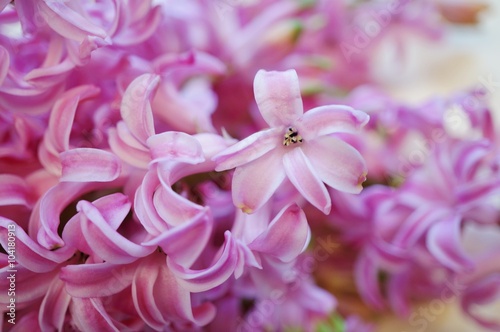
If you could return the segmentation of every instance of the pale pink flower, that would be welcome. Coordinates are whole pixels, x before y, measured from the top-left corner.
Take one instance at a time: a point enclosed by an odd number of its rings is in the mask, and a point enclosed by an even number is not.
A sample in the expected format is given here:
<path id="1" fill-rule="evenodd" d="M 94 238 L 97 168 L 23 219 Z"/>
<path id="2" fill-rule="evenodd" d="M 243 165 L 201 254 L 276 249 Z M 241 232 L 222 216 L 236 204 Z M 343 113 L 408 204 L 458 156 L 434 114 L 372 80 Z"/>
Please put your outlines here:
<path id="1" fill-rule="evenodd" d="M 330 212 L 331 202 L 330 197 L 323 182 L 337 190 L 354 193 L 359 193 L 362 189 L 361 185 L 367 173 L 365 163 L 358 151 L 332 134 L 346 132 L 355 132 L 367 123 L 369 118 L 366 114 L 346 106 L 333 105 L 318 107 L 304 113 L 297 74 L 293 69 L 283 72 L 269 72 L 262 70 L 257 73 L 254 83 L 255 98 L 261 114 L 270 127 L 248 137 L 215 156 L 218 171 L 236 168 L 233 179 L 233 200 L 235 205 L 247 213 L 251 213 L 262 206 L 271 196 L 287 177 L 302 195 L 312 204 L 326 214 Z"/>

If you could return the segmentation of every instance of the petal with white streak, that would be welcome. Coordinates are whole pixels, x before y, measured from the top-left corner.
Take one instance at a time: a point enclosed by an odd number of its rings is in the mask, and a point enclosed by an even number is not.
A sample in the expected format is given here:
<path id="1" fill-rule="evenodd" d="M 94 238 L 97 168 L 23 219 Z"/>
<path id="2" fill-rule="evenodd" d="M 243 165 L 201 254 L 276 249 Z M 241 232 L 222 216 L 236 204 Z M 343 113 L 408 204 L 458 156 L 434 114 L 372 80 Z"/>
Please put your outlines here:
<path id="1" fill-rule="evenodd" d="M 234 168 L 245 164 L 255 160 L 278 146 L 282 142 L 281 129 L 275 128 L 264 130 L 254 134 L 223 150 L 212 158 L 216 163 L 215 171 L 221 171 Z"/>
<path id="2" fill-rule="evenodd" d="M 266 122 L 272 127 L 281 126 L 287 126 L 303 114 L 303 108 L 301 95 L 298 76 L 295 70 L 288 70 L 283 72 L 259 70 L 256 75 L 254 81 L 254 89 L 255 99 L 262 115 Z"/>
<path id="3" fill-rule="evenodd" d="M 302 195 L 302 196 L 314 206 L 326 214 L 330 213 L 331 205 L 331 199 L 326 188 L 300 146 L 292 149 L 283 156 L 283 167 L 289 180 Z"/>
<path id="4" fill-rule="evenodd" d="M 315 108 L 308 111 L 299 119 L 295 123 L 301 135 L 306 141 L 311 140 L 318 136 L 328 135 L 334 133 L 356 132 L 369 122 L 369 117 L 366 113 L 354 109 L 348 106 L 340 105 L 329 105 Z"/>
<path id="5" fill-rule="evenodd" d="M 143 74 L 132 81 L 125 91 L 123 96 L 120 110 L 122 118 L 133 135 L 143 144 L 145 144 L 147 139 L 155 133 L 152 110 L 150 101 L 154 94 L 160 81 L 160 77 L 158 75 L 148 74 Z"/>
<path id="6" fill-rule="evenodd" d="M 323 136 L 307 142 L 301 147 L 308 158 L 311 162 L 320 179 L 328 185 L 333 188 L 340 191 L 357 194 L 362 190 L 362 182 L 366 179 L 367 167 L 362 156 L 355 148 L 339 139 L 328 136 Z"/>
<path id="7" fill-rule="evenodd" d="M 250 249 L 274 256 L 285 262 L 289 262 L 295 259 L 305 248 L 309 239 L 309 233 L 310 231 L 305 214 L 295 203 L 281 210 L 269 225 L 268 229 L 254 240 L 248 246 Z"/>
<path id="8" fill-rule="evenodd" d="M 269 199 L 283 181 L 285 177 L 285 173 L 282 166 L 283 160 L 282 154 L 278 151 L 272 151 L 248 164 L 239 167 L 234 171 L 232 186 L 232 194 L 234 205 L 247 213 L 251 213 L 264 205 Z"/>
<path id="9" fill-rule="evenodd" d="M 77 148 L 60 153 L 60 157 L 62 166 L 62 172 L 61 181 L 86 182 L 108 182 L 114 180 L 119 176 L 121 169 L 121 165 L 120 161 L 113 153 L 98 149 L 90 148 Z"/>

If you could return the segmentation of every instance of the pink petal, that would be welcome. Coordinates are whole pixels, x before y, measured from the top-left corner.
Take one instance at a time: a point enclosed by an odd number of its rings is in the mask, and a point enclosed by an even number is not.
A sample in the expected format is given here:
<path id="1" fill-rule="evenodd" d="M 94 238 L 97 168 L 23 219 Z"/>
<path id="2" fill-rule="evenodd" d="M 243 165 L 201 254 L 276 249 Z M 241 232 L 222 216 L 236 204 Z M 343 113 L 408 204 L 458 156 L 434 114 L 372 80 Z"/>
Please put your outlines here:
<path id="1" fill-rule="evenodd" d="M 362 182 L 366 179 L 367 169 L 365 161 L 359 152 L 350 145 L 336 138 L 327 136 L 323 136 L 307 142 L 301 147 L 304 153 L 311 162 L 315 171 L 321 180 L 334 189 L 344 192 L 358 194 L 362 189 Z"/>
<path id="2" fill-rule="evenodd" d="M 500 297 L 500 273 L 495 273 L 475 282 L 467 288 L 461 299 L 461 305 L 464 311 L 474 319 L 479 324 L 484 327 L 493 331 L 497 331 L 500 330 L 500 320 L 482 317 L 478 314 L 476 308 L 480 305 L 499 303 L 497 302 Z"/>
<path id="3" fill-rule="evenodd" d="M 55 65 L 48 67 L 44 67 L 36 68 L 29 72 L 24 78 L 28 82 L 34 86 L 41 87 L 50 87 L 56 84 L 63 82 L 66 77 L 75 66 L 73 62 L 69 59 L 65 59 L 65 60 Z"/>
<path id="4" fill-rule="evenodd" d="M 74 247 L 66 247 L 51 251 L 41 246 L 27 235 L 24 230 L 20 226 L 8 219 L 0 217 L 0 242 L 4 248 L 9 248 L 8 245 L 9 232 L 13 232 L 16 237 L 15 255 L 16 261 L 29 270 L 41 273 L 52 271 L 58 267 L 58 265 L 67 260 L 74 254 Z"/>
<path id="5" fill-rule="evenodd" d="M 198 78 L 189 80 L 182 88 L 177 87 L 171 82 L 166 82 L 161 84 L 153 101 L 153 108 L 163 110 L 155 115 L 162 119 L 176 130 L 186 132 L 192 134 L 199 132 L 216 132 L 212 124 L 211 115 L 215 111 L 217 104 L 217 96 L 212 89 L 211 82 L 205 79 Z"/>
<path id="6" fill-rule="evenodd" d="M 61 181 L 86 182 L 107 182 L 115 180 L 120 175 L 121 169 L 121 164 L 119 159 L 112 153 L 103 150 L 91 148 L 78 148 L 62 152 L 60 155 L 62 167 L 62 172 Z"/>
<path id="7" fill-rule="evenodd" d="M 366 113 L 359 111 L 347 106 L 339 105 L 330 105 L 315 108 L 308 111 L 299 119 L 295 123 L 299 132 L 305 141 L 310 141 L 316 137 L 335 133 L 356 132 L 365 125 L 369 121 L 369 117 Z"/>
<path id="8" fill-rule="evenodd" d="M 49 189 L 34 208 L 35 209 L 31 215 L 30 224 L 30 234 L 36 234 L 38 243 L 48 249 L 56 249 L 65 245 L 58 233 L 58 229 L 60 224 L 60 216 L 63 210 L 73 201 L 85 193 L 98 189 L 100 183 L 96 182 L 87 183 L 65 182 L 61 182 Z"/>
<path id="9" fill-rule="evenodd" d="M 154 329 L 161 330 L 171 321 L 178 321 L 180 318 L 194 323 L 200 326 L 205 325 L 211 321 L 215 315 L 215 307 L 208 302 L 196 307 L 192 306 L 190 293 L 178 283 L 177 279 L 167 267 L 165 263 L 165 256 L 162 254 L 155 254 L 142 262 L 135 275 L 132 287 L 132 293 L 134 304 L 140 315 L 146 323 Z"/>
<path id="10" fill-rule="evenodd" d="M 158 290 L 162 293 L 155 293 L 155 285 L 159 277 L 160 271 L 165 262 L 159 255 L 154 255 L 141 263 L 134 276 L 132 287 L 132 298 L 136 309 L 141 317 L 147 325 L 158 331 L 162 329 L 166 322 L 162 314 L 168 315 L 167 312 L 162 313 L 155 300 L 157 296 L 165 296 L 173 301 L 180 303 L 185 297 L 180 298 L 179 294 L 174 292 L 179 292 L 174 278 L 169 278 L 162 281 L 162 287 Z"/>
<path id="11" fill-rule="evenodd" d="M 455 217 L 450 219 L 444 220 L 439 222 L 430 229 L 427 236 L 427 245 L 428 249 L 440 263 L 456 271 L 461 271 L 473 268 L 473 262 L 467 257 L 463 246 L 461 242 L 461 221 L 460 217 Z"/>
<path id="12" fill-rule="evenodd" d="M 164 184 L 162 187 L 155 191 L 153 198 L 153 202 L 156 213 L 162 218 L 163 222 L 171 226 L 180 225 L 198 215 L 202 212 L 203 208 L 199 205 L 180 195 L 174 192 L 170 186 Z"/>
<path id="13" fill-rule="evenodd" d="M 23 205 L 27 207 L 31 207 L 34 203 L 34 198 L 32 194 L 31 190 L 23 178 L 19 177 L 15 175 L 5 174 L 0 174 L 0 206 L 13 205 Z"/>
<path id="14" fill-rule="evenodd" d="M 202 148 L 198 141 L 192 136 L 182 132 L 165 132 L 149 137 L 147 140 L 147 144 L 149 148 L 153 162 L 168 161 L 184 162 L 194 164 L 199 163 L 204 161 L 204 158 Z"/>
<path id="15" fill-rule="evenodd" d="M 295 70 L 288 70 L 283 72 L 259 70 L 256 75 L 254 81 L 254 89 L 255 99 L 262 115 L 266 122 L 272 127 L 283 126 L 287 126 L 303 114 L 303 108 L 298 76 Z"/>
<path id="16" fill-rule="evenodd" d="M 62 281 L 57 278 L 55 278 L 49 288 L 40 306 L 39 317 L 40 329 L 43 331 L 62 331 L 66 316 L 66 315 L 71 299 L 70 295 L 66 292 L 65 285 Z"/>
<path id="17" fill-rule="evenodd" d="M 217 164 L 215 171 L 221 171 L 234 168 L 245 164 L 255 160 L 278 146 L 282 144 L 282 130 L 275 128 L 268 129 L 258 132 L 250 136 L 227 148 L 212 158 Z"/>
<path id="18" fill-rule="evenodd" d="M 472 208 L 483 203 L 486 199 L 495 197 L 494 195 L 500 194 L 500 177 L 494 177 L 491 179 L 487 179 L 484 181 L 475 180 L 466 183 L 456 190 L 456 200 L 461 203 L 463 208 Z"/>
<path id="19" fill-rule="evenodd" d="M 143 179 L 142 183 L 137 190 L 134 199 L 134 207 L 136 216 L 148 233 L 156 236 L 168 230 L 168 224 L 161 217 L 158 213 L 154 205 L 152 197 L 153 197 L 160 183 L 156 174 L 156 169 L 153 169 L 147 172 Z M 157 167 L 156 163 L 153 167 Z"/>
<path id="20" fill-rule="evenodd" d="M 38 9 L 49 26 L 64 37 L 70 39 L 82 42 L 84 38 L 90 35 L 104 38 L 108 37 L 105 31 L 98 26 L 95 25 L 79 13 L 76 12 L 66 5 L 66 3 L 57 1 L 49 1 L 37 0 L 36 2 Z"/>
<path id="21" fill-rule="evenodd" d="M 68 265 L 62 268 L 60 274 L 60 278 L 65 284 L 65 289 L 71 296 L 84 298 L 89 297 L 98 297 L 109 296 L 117 293 L 131 285 L 137 264 L 116 265 L 107 262 L 103 263 L 73 265 Z"/>
<path id="22" fill-rule="evenodd" d="M 0 45 L 0 86 L 1 86 L 8 73 L 10 65 L 10 58 L 9 53 L 6 48 Z M 5 2 L 8 3 L 8 1 Z"/>
<path id="23" fill-rule="evenodd" d="M 157 29 L 160 22 L 162 18 L 162 6 L 154 6 L 156 7 L 150 8 L 146 11 L 146 15 L 138 21 L 134 22 L 128 26 L 124 29 L 121 29 L 117 35 L 113 36 L 113 44 L 124 46 L 127 46 L 141 43 L 148 39 Z M 121 15 L 126 16 L 137 13 L 121 13 Z M 123 4 L 121 8 L 126 8 L 130 6 L 130 4 Z"/>
<path id="24" fill-rule="evenodd" d="M 167 255 L 176 263 L 185 267 L 190 267 L 196 260 L 206 247 L 212 233 L 213 224 L 213 220 L 210 215 L 207 207 L 204 211 L 194 218 L 168 231 L 153 239 L 143 243 L 145 245 L 151 246 L 153 245 L 160 246 Z"/>
<path id="25" fill-rule="evenodd" d="M 373 306 L 378 309 L 383 309 L 385 305 L 380 289 L 378 275 L 378 270 L 373 261 L 366 254 L 362 254 L 358 259 L 355 266 L 355 273 L 356 283 L 361 296 L 367 303 Z"/>
<path id="26" fill-rule="evenodd" d="M 457 149 L 458 155 L 454 156 L 454 159 L 458 162 L 455 162 L 453 166 L 453 170 L 458 179 L 460 179 L 463 181 L 471 181 L 477 173 L 489 151 L 492 149 L 488 141 L 474 141 L 473 143 L 465 144 L 461 145 L 461 149 Z"/>
<path id="27" fill-rule="evenodd" d="M 108 133 L 108 142 L 113 153 L 115 153 L 120 159 L 129 164 L 138 168 L 147 169 L 147 166 L 151 159 L 149 151 L 142 145 L 140 149 L 127 144 L 126 140 L 123 136 L 123 134 L 120 130 L 120 124 L 123 124 L 123 122 L 117 124 L 117 129 L 111 127 Z M 133 138 L 133 137 L 126 127 L 127 132 L 126 134 Z"/>
<path id="28" fill-rule="evenodd" d="M 387 289 L 388 299 L 391 306 L 396 313 L 401 317 L 408 317 L 411 312 L 410 305 L 407 294 L 409 289 L 411 291 L 411 285 L 408 279 L 408 274 L 396 274 L 391 276 L 387 282 Z"/>
<path id="29" fill-rule="evenodd" d="M 40 273 L 31 271 L 19 265 L 14 268 L 17 270 L 16 277 L 16 292 L 15 296 L 16 302 L 16 309 L 20 309 L 24 306 L 28 305 L 34 302 L 37 303 L 42 300 L 54 279 L 56 279 L 59 273 L 58 269 L 45 273 Z M 7 291 L 10 287 L 10 279 L 7 279 L 12 272 L 8 272 L 8 267 L 0 268 L 0 289 L 5 290 L 0 293 L 0 303 L 4 304 L 9 303 L 11 297 L 9 296 Z"/>
<path id="30" fill-rule="evenodd" d="M 67 91 L 57 100 L 50 114 L 49 124 L 45 139 L 48 139 L 56 152 L 61 152 L 69 149 L 69 141 L 76 111 L 78 106 L 81 101 L 95 96 L 100 92 L 100 89 L 92 85 L 83 85 Z"/>
<path id="31" fill-rule="evenodd" d="M 391 243 L 397 246 L 403 246 L 407 248 L 412 248 L 425 234 L 432 225 L 440 221 L 449 217 L 449 209 L 441 209 L 434 206 L 420 206 L 404 221 L 395 235 L 392 240 Z"/>
<path id="32" fill-rule="evenodd" d="M 223 249 L 220 255 L 214 263 L 208 268 L 200 270 L 194 270 L 186 268 L 176 263 L 167 256 L 167 265 L 179 280 L 178 281 L 185 289 L 191 292 L 202 292 L 217 287 L 223 283 L 233 274 L 238 262 L 238 245 L 229 231 L 225 231 L 225 241 Z"/>
<path id="33" fill-rule="evenodd" d="M 78 330 L 83 331 L 118 332 L 119 330 L 115 325 L 114 320 L 109 315 L 104 308 L 101 300 L 97 298 L 73 298 L 70 305 L 70 309 L 72 320 L 72 322 Z"/>
<path id="34" fill-rule="evenodd" d="M 132 81 L 125 91 L 121 105 L 121 115 L 127 126 L 133 135 L 143 144 L 145 144 L 148 138 L 155 134 L 152 111 L 150 102 L 160 81 L 160 77 L 152 74 L 143 74 Z"/>
<path id="35" fill-rule="evenodd" d="M 96 206 L 101 213 L 103 217 L 112 229 L 116 231 L 122 223 L 129 212 L 131 205 L 128 199 L 128 197 L 119 193 L 115 193 L 99 198 L 91 203 Z M 62 233 L 62 237 L 65 243 L 69 243 L 80 251 L 90 255 L 96 254 L 94 252 L 87 242 L 83 234 L 81 218 L 81 213 L 79 212 L 70 219 L 65 226 Z"/>
<path id="36" fill-rule="evenodd" d="M 296 204 L 292 204 L 280 211 L 270 224 L 267 230 L 248 245 L 250 249 L 274 256 L 285 262 L 289 262 L 295 259 L 305 248 L 309 239 L 309 228 L 305 214 Z"/>
<path id="37" fill-rule="evenodd" d="M 156 248 L 139 245 L 129 240 L 113 229 L 103 217 L 99 210 L 89 202 L 81 200 L 77 205 L 77 210 L 82 212 L 82 217 L 81 224 L 83 233 L 87 242 L 97 255 L 106 261 L 118 264 L 126 264 L 138 259 L 138 258 L 146 256 L 155 250 Z"/>
<path id="38" fill-rule="evenodd" d="M 247 213 L 251 213 L 264 205 L 270 198 L 285 178 L 285 173 L 282 167 L 283 159 L 282 154 L 278 151 L 270 151 L 269 153 L 245 165 L 239 167 L 234 171 L 232 186 L 232 195 L 234 204 Z"/>
<path id="39" fill-rule="evenodd" d="M 289 180 L 302 195 L 307 200 L 314 206 L 326 214 L 330 213 L 331 205 L 331 200 L 327 190 L 300 146 L 296 148 L 291 148 L 289 152 L 285 153 L 283 160 L 283 167 Z"/>

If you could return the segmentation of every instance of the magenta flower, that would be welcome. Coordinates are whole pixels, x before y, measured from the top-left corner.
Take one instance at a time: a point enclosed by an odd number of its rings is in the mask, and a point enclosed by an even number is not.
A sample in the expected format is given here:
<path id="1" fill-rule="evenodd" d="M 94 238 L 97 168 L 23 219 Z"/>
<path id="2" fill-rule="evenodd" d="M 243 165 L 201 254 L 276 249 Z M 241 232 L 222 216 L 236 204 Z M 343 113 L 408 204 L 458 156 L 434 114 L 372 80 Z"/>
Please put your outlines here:
<path id="1" fill-rule="evenodd" d="M 323 182 L 335 189 L 351 193 L 359 193 L 362 189 L 361 183 L 366 179 L 367 170 L 362 156 L 353 147 L 332 135 L 337 133 L 357 131 L 368 122 L 369 118 L 366 114 L 346 106 L 333 105 L 318 107 L 304 113 L 297 74 L 293 69 L 283 72 L 267 72 L 261 69 L 256 75 L 254 82 L 255 98 L 261 114 L 270 128 L 254 134 L 228 148 L 214 157 L 217 164 L 216 170 L 220 171 L 235 168 L 232 188 L 234 204 L 247 213 L 251 213 L 265 204 L 284 180 L 288 178 L 305 199 L 327 215 L 331 209 L 331 199 Z"/>

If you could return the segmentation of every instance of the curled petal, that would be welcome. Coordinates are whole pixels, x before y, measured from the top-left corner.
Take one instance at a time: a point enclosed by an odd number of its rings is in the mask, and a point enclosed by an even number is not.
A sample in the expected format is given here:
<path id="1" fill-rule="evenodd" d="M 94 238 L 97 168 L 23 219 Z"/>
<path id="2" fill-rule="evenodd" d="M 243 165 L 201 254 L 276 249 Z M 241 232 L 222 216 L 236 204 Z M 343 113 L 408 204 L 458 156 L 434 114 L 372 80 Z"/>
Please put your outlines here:
<path id="1" fill-rule="evenodd" d="M 77 210 L 83 213 L 81 222 L 83 235 L 84 235 L 89 245 L 97 255 L 107 261 L 118 264 L 125 264 L 133 261 L 140 257 L 144 257 L 154 251 L 155 248 L 139 245 L 127 239 L 113 229 L 103 217 L 99 210 L 89 202 L 81 200 L 77 205 Z"/>
<path id="2" fill-rule="evenodd" d="M 75 115 L 78 106 L 81 101 L 95 96 L 101 91 L 98 87 L 91 85 L 83 85 L 69 90 L 62 95 L 55 103 L 50 116 L 48 129 L 45 140 L 53 147 L 56 152 L 61 152 L 69 149 L 69 141 Z"/>
<path id="3" fill-rule="evenodd" d="M 11 205 L 23 205 L 27 207 L 31 207 L 34 203 L 34 197 L 32 197 L 31 191 L 29 187 L 23 178 L 14 175 L 6 174 L 0 174 L 0 206 Z"/>
<path id="4" fill-rule="evenodd" d="M 119 325 L 109 315 L 106 311 L 100 299 L 96 298 L 73 298 L 70 305 L 70 313 L 71 311 L 72 322 L 79 331 L 87 331 L 118 332 L 121 330 L 116 326 Z"/>
<path id="5" fill-rule="evenodd" d="M 34 272 L 29 270 L 18 264 L 15 268 L 17 271 L 15 283 L 16 282 L 15 298 L 16 302 L 16 309 L 20 309 L 35 302 L 39 302 L 46 294 L 53 281 L 58 278 L 59 271 L 58 269 L 45 273 Z M 8 271 L 9 267 L 0 268 L 0 286 L 3 292 L 0 292 L 0 302 L 3 305 L 9 303 L 11 296 L 9 296 L 7 291 L 10 287 L 10 280 L 8 278 L 12 272 Z"/>
<path id="6" fill-rule="evenodd" d="M 289 180 L 302 195 L 307 200 L 314 206 L 326 214 L 330 213 L 331 205 L 331 199 L 325 187 L 308 159 L 301 148 L 293 148 L 283 156 L 283 167 Z"/>
<path id="7" fill-rule="evenodd" d="M 215 315 L 215 309 L 213 305 L 209 303 L 205 303 L 199 306 L 193 308 L 191 301 L 191 294 L 179 284 L 177 279 L 167 267 L 165 263 L 165 256 L 162 254 L 156 254 L 149 257 L 141 263 L 135 274 L 132 287 L 132 293 L 134 304 L 141 317 L 148 325 L 157 330 L 162 330 L 169 321 L 183 319 L 194 323 L 200 326 L 205 325 L 211 321 Z"/>
<path id="8" fill-rule="evenodd" d="M 100 183 L 96 182 L 87 183 L 67 182 L 60 182 L 48 190 L 35 207 L 30 219 L 29 226 L 29 231 L 31 235 L 36 234 L 38 242 L 44 247 L 48 249 L 56 249 L 65 245 L 58 233 L 58 229 L 60 225 L 60 216 L 62 212 L 70 203 L 83 194 L 96 189 L 100 187 Z"/>
<path id="9" fill-rule="evenodd" d="M 141 143 L 145 145 L 147 139 L 151 136 L 155 134 L 152 111 L 150 101 L 160 81 L 160 77 L 158 75 L 148 74 L 143 74 L 132 81 L 125 91 L 121 105 L 121 113 L 122 117 L 130 131 Z"/>
<path id="10" fill-rule="evenodd" d="M 274 256 L 285 262 L 289 262 L 295 259 L 305 248 L 309 239 L 309 228 L 305 214 L 296 204 L 292 204 L 282 210 L 273 220 L 270 224 L 268 229 L 254 240 L 248 246 L 250 249 Z"/>
<path id="11" fill-rule="evenodd" d="M 263 130 L 252 135 L 229 147 L 216 155 L 212 158 L 216 163 L 216 171 L 221 171 L 234 168 L 250 162 L 262 156 L 273 149 L 279 144 L 281 144 L 281 130 L 278 128 L 270 128 L 272 129 Z"/>
<path id="12" fill-rule="evenodd" d="M 121 122 L 117 124 L 117 128 L 111 128 L 108 132 L 108 139 L 111 150 L 122 160 L 127 163 L 138 168 L 147 169 L 147 166 L 150 161 L 150 154 L 148 150 L 143 146 L 137 147 L 127 144 L 127 138 L 135 139 L 124 125 L 125 123 Z"/>
<path id="13" fill-rule="evenodd" d="M 113 154 L 104 150 L 89 148 L 78 148 L 62 152 L 60 155 L 62 167 L 62 172 L 61 181 L 86 182 L 108 182 L 114 180 L 119 176 L 121 169 L 120 160 Z"/>
<path id="14" fill-rule="evenodd" d="M 196 79 L 191 79 L 181 88 L 176 87 L 172 82 L 166 82 L 161 84 L 153 101 L 153 108 L 163 110 L 155 115 L 161 118 L 175 129 L 181 131 L 189 133 L 206 132 L 216 132 L 212 124 L 211 115 L 215 111 L 217 104 L 217 96 L 212 89 L 210 80 L 198 78 Z"/>
<path id="15" fill-rule="evenodd" d="M 126 46 L 138 44 L 148 39 L 157 29 L 162 17 L 162 10 L 161 6 L 156 6 L 153 8 L 149 8 L 145 11 L 145 15 L 141 18 L 125 27 L 123 27 L 117 31 L 118 33 L 113 36 L 113 44 L 124 46 Z M 123 17 L 126 17 L 137 13 L 129 13 L 123 12 L 119 14 Z M 128 8 L 131 4 L 121 4 L 122 9 Z M 147 4 L 148 0 L 143 2 Z"/>
<path id="16" fill-rule="evenodd" d="M 100 297 L 112 295 L 117 293 L 131 285 L 136 268 L 136 264 L 117 265 L 106 262 L 105 263 L 69 265 L 62 268 L 60 274 L 60 279 L 65 282 L 67 292 L 73 297 L 79 297 L 83 298 L 90 297 Z"/>
<path id="17" fill-rule="evenodd" d="M 127 196 L 118 193 L 104 196 L 92 202 L 92 203 L 100 212 L 102 216 L 113 230 L 117 230 L 127 215 L 130 210 L 131 205 L 127 197 Z M 80 251 L 90 255 L 94 254 L 94 252 L 87 242 L 83 233 L 82 226 L 81 213 L 77 213 L 66 224 L 62 233 L 62 237 L 65 243 L 70 243 Z"/>
<path id="18" fill-rule="evenodd" d="M 178 264 L 187 267 L 191 266 L 203 251 L 205 248 L 212 232 L 213 222 L 211 217 L 208 208 L 194 218 L 172 229 L 149 241 L 142 243 L 149 246 L 155 245 L 160 246 L 169 257 Z"/>
<path id="19" fill-rule="evenodd" d="M 174 226 L 182 224 L 202 212 L 202 207 L 186 198 L 174 192 L 171 187 L 164 185 L 155 192 L 153 198 L 153 203 L 157 214 L 162 218 L 164 223 Z"/>
<path id="20" fill-rule="evenodd" d="M 142 183 L 137 190 L 134 199 L 134 207 L 136 216 L 149 234 L 156 236 L 168 230 L 168 225 L 158 213 L 152 199 L 160 183 L 156 175 L 155 163 L 152 170 L 148 171 L 144 177 Z"/>
<path id="21" fill-rule="evenodd" d="M 493 331 L 497 331 L 500 330 L 500 321 L 482 317 L 476 313 L 474 309 L 479 305 L 483 305 L 493 303 L 500 298 L 500 273 L 494 273 L 474 283 L 465 290 L 465 294 L 462 295 L 461 301 L 461 305 L 464 311 L 470 315 L 479 324 Z"/>
<path id="22" fill-rule="evenodd" d="M 49 288 L 40 306 L 39 318 L 40 328 L 43 331 L 62 331 L 66 316 L 67 311 L 72 297 L 66 292 L 65 285 L 59 278 L 55 278 Z"/>
<path id="23" fill-rule="evenodd" d="M 287 126 L 303 114 L 303 108 L 298 76 L 295 70 L 288 70 L 283 72 L 259 70 L 256 75 L 254 81 L 254 89 L 255 99 L 262 115 L 266 122 L 272 127 L 283 126 Z"/>
<path id="24" fill-rule="evenodd" d="M 165 132 L 149 137 L 147 140 L 147 144 L 149 148 L 153 162 L 166 161 L 171 161 L 184 162 L 194 164 L 204 161 L 204 158 L 202 148 L 198 141 L 192 136 L 182 132 Z"/>
<path id="25" fill-rule="evenodd" d="M 427 247 L 434 257 L 444 265 L 456 271 L 461 271 L 473 268 L 473 262 L 468 258 L 467 258 L 461 242 L 461 220 L 459 217 L 455 217 L 436 223 L 429 231 L 427 237 Z"/>
<path id="26" fill-rule="evenodd" d="M 66 78 L 69 73 L 75 66 L 73 62 L 69 59 L 65 59 L 65 60 L 55 65 L 48 67 L 44 67 L 36 68 L 29 72 L 24 78 L 27 81 L 31 84 L 38 87 L 50 87 L 54 85 L 62 82 Z"/>
<path id="27" fill-rule="evenodd" d="M 239 167 L 234 171 L 232 186 L 232 195 L 234 204 L 247 213 L 251 213 L 264 205 L 269 199 L 283 181 L 285 177 L 285 173 L 282 168 L 282 154 L 277 151 L 271 151 L 265 155 L 245 165 Z"/>
<path id="28" fill-rule="evenodd" d="M 41 246 L 28 236 L 20 226 L 5 218 L 0 217 L 0 242 L 4 248 L 9 248 L 8 245 L 9 232 L 14 233 L 16 237 L 15 256 L 17 261 L 23 266 L 32 271 L 40 273 L 51 271 L 57 268 L 57 266 L 71 257 L 74 251 L 71 247 L 66 247 L 53 251 L 47 249 Z"/>
<path id="29" fill-rule="evenodd" d="M 167 263 L 169 268 L 175 275 L 178 279 L 179 283 L 186 289 L 191 292 L 202 292 L 217 287 L 226 281 L 233 273 L 237 265 L 239 256 L 238 249 L 238 245 L 229 231 L 225 231 L 225 242 L 222 252 L 213 265 L 205 269 L 199 270 L 192 270 L 181 266 L 168 257 L 167 258 Z"/>
<path id="30" fill-rule="evenodd" d="M 337 138 L 327 136 L 323 136 L 308 142 L 301 147 L 313 166 L 321 180 L 331 187 L 337 190 L 349 193 L 359 193 L 362 189 L 362 182 L 366 179 L 367 169 L 365 161 L 359 152 L 353 147 Z"/>
<path id="31" fill-rule="evenodd" d="M 88 36 L 96 36 L 105 39 L 107 36 L 106 32 L 101 28 L 94 24 L 79 13 L 76 12 L 72 9 L 63 1 L 49 1 L 37 0 L 36 3 L 39 10 L 48 25 L 58 33 L 66 38 L 75 40 L 81 42 Z"/>
<path id="32" fill-rule="evenodd" d="M 315 108 L 308 111 L 299 119 L 295 123 L 302 137 L 307 141 L 314 139 L 316 137 L 335 133 L 352 132 L 356 132 L 365 125 L 366 125 L 369 120 L 369 116 L 365 113 L 354 109 L 350 107 L 341 105 L 330 105 Z"/>

